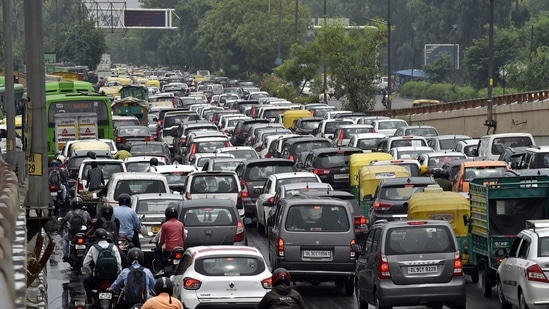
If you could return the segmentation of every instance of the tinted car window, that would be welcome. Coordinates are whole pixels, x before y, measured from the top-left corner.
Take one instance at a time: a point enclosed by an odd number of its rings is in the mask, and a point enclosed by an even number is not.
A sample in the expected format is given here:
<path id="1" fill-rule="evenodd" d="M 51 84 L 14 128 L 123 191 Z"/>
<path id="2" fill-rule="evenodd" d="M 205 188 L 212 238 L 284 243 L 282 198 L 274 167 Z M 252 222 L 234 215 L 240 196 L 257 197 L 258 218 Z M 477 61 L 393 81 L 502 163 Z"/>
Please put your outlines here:
<path id="1" fill-rule="evenodd" d="M 133 155 L 156 154 L 159 154 L 164 155 L 165 153 L 165 147 L 161 144 L 156 144 L 148 143 L 146 144 L 132 145 L 130 149 L 130 153 Z"/>
<path id="2" fill-rule="evenodd" d="M 332 154 L 328 154 L 322 155 L 316 158 L 316 159 L 313 163 L 315 167 L 330 168 L 338 167 L 342 167 L 348 165 L 350 154 L 346 154 L 346 155 L 334 153 Z"/>
<path id="3" fill-rule="evenodd" d="M 484 178 L 501 177 L 505 175 L 507 169 L 504 167 L 467 167 L 469 168 L 465 168 L 465 172 L 464 181 L 470 181 L 475 178 Z"/>
<path id="4" fill-rule="evenodd" d="M 383 138 L 366 138 L 368 139 L 363 139 L 358 141 L 357 147 L 363 150 L 375 150 L 379 142 L 383 140 Z"/>
<path id="5" fill-rule="evenodd" d="M 187 209 L 183 215 L 184 221 L 185 226 L 189 226 L 220 225 L 236 225 L 236 218 L 233 213 L 229 209 L 216 207 L 214 205 L 213 207 L 195 208 Z"/>
<path id="6" fill-rule="evenodd" d="M 391 187 L 387 186 L 382 187 L 380 191 L 380 198 L 387 200 L 408 200 L 412 194 L 418 192 L 422 192 L 427 185 L 427 184 L 419 186 L 415 185 L 410 186 L 406 185 L 400 186 L 395 186 Z"/>
<path id="7" fill-rule="evenodd" d="M 197 193 L 238 193 L 238 188 L 236 184 L 233 176 L 219 175 L 206 175 L 204 176 L 199 176 L 193 177 L 190 190 L 190 194 Z"/>
<path id="8" fill-rule="evenodd" d="M 315 177 L 291 177 L 293 178 L 279 179 L 278 179 L 276 184 L 275 187 L 275 191 L 277 191 L 281 185 L 291 184 L 296 183 L 301 183 L 312 182 L 317 183 L 319 182 L 317 178 Z"/>
<path id="9" fill-rule="evenodd" d="M 255 166 L 249 169 L 247 175 L 243 178 L 247 181 L 254 181 L 267 180 L 268 176 L 274 174 L 292 172 L 296 171 L 295 165 L 290 165 L 292 166 L 286 165 L 288 166 Z"/>
<path id="10" fill-rule="evenodd" d="M 316 205 L 297 205 L 289 208 L 285 224 L 285 229 L 289 231 L 318 232 L 343 232 L 348 231 L 350 227 L 346 209 L 340 206 Z"/>
<path id="11" fill-rule="evenodd" d="M 225 153 L 229 153 L 238 159 L 254 159 L 258 158 L 258 156 L 256 152 L 252 150 L 230 150 L 232 151 L 228 151 Z"/>
<path id="12" fill-rule="evenodd" d="M 96 160 L 99 169 L 103 170 L 103 175 L 105 179 L 110 179 L 113 173 L 122 172 L 123 172 L 123 169 L 122 164 L 118 163 L 103 163 L 99 160 Z M 83 179 L 87 179 L 87 177 L 88 173 L 91 168 L 91 164 L 86 164 L 83 171 Z"/>
<path id="13" fill-rule="evenodd" d="M 323 148 L 327 148 L 331 147 L 331 143 L 328 141 L 315 141 L 313 142 L 309 141 L 305 141 L 307 142 L 295 143 L 293 144 L 290 150 L 291 155 L 292 154 L 298 154 L 302 152 L 308 152 L 315 149 Z"/>
<path id="14" fill-rule="evenodd" d="M 130 194 L 148 193 L 152 193 L 167 192 L 167 188 L 165 188 L 163 181 L 157 180 L 135 179 L 129 180 L 121 180 L 116 183 L 115 191 L 114 195 L 116 199 L 120 194 L 125 193 Z"/>
<path id="15" fill-rule="evenodd" d="M 428 227 L 412 226 L 404 227 L 393 228 L 388 230 L 385 245 L 385 253 L 389 255 L 394 255 L 414 253 L 438 253 L 443 252 L 448 253 L 455 252 L 454 243 L 451 232 L 445 226 L 430 226 Z"/>
<path id="16" fill-rule="evenodd" d="M 196 153 L 213 153 L 218 148 L 223 148 L 227 146 L 227 141 L 209 141 L 205 142 L 198 142 L 197 145 L 195 154 Z"/>
<path id="17" fill-rule="evenodd" d="M 229 162 L 214 162 L 213 168 L 214 170 L 231 171 L 235 171 L 236 168 L 240 162 L 238 161 L 231 161 Z"/>
<path id="18" fill-rule="evenodd" d="M 317 128 L 320 122 L 320 120 L 316 121 L 302 121 L 299 123 L 299 127 L 305 129 L 313 129 Z"/>
<path id="19" fill-rule="evenodd" d="M 176 114 L 178 115 L 168 116 L 164 117 L 164 127 L 169 127 L 176 126 L 180 124 L 185 121 L 188 121 L 199 120 L 199 116 L 196 114 Z"/>
<path id="20" fill-rule="evenodd" d="M 345 122 L 336 121 L 332 122 L 327 122 L 324 130 L 326 134 L 333 134 L 340 125 L 350 124 L 354 124 L 351 122 Z M 369 130 L 368 132 L 370 132 Z M 366 131 L 365 133 L 367 133 Z"/>
<path id="21" fill-rule="evenodd" d="M 403 121 L 380 121 L 379 124 L 379 128 L 380 130 L 387 129 L 395 129 L 401 127 L 403 127 L 407 125 L 407 123 Z"/>
<path id="22" fill-rule="evenodd" d="M 257 257 L 243 257 L 239 256 L 235 257 L 230 257 L 224 256 L 222 257 L 212 257 L 197 259 L 195 263 L 195 270 L 199 273 L 206 276 L 252 276 L 260 274 L 265 270 L 265 265 L 264 261 Z"/>
<path id="23" fill-rule="evenodd" d="M 152 200 L 154 199 L 141 200 L 137 203 L 136 212 L 140 214 L 146 213 L 163 214 L 168 206 L 173 206 L 177 207 L 181 204 L 181 200 L 173 200 L 162 198 L 163 199 Z"/>
<path id="24" fill-rule="evenodd" d="M 370 133 L 374 131 L 373 127 L 371 128 L 353 128 L 345 129 L 344 132 L 344 137 L 345 139 L 349 139 L 354 135 L 364 133 Z"/>
<path id="25" fill-rule="evenodd" d="M 441 167 L 446 163 L 453 160 L 458 159 L 465 159 L 465 157 L 463 156 L 439 156 L 441 157 L 437 157 L 429 158 L 429 162 L 428 166 L 431 167 Z"/>

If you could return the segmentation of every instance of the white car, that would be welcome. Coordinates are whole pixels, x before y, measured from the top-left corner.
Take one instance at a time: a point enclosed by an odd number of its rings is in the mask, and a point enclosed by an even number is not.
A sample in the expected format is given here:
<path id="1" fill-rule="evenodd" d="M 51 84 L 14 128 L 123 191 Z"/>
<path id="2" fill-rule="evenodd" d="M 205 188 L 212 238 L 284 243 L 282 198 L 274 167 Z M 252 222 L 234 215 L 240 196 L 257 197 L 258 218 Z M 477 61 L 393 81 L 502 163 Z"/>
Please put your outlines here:
<path id="1" fill-rule="evenodd" d="M 231 200 L 236 206 L 239 193 L 242 189 L 238 176 L 234 171 L 198 171 L 189 174 L 186 179 L 184 188 L 185 190 L 184 195 L 186 200 L 207 199 L 222 199 Z M 244 218 L 244 207 L 238 209 L 239 215 Z"/>
<path id="2" fill-rule="evenodd" d="M 91 168 L 91 163 L 96 161 L 98 168 L 102 170 L 104 179 L 106 185 L 113 174 L 119 172 L 126 172 L 126 167 L 122 160 L 101 158 L 96 159 L 85 159 L 81 164 L 79 168 L 76 186 L 76 193 L 79 195 L 88 190 L 86 187 L 87 183 L 87 177 L 88 173 Z"/>
<path id="3" fill-rule="evenodd" d="M 379 133 L 359 133 L 361 134 L 356 134 L 352 136 L 347 146 L 350 147 L 354 147 L 359 148 L 363 150 L 363 152 L 372 152 L 376 150 L 378 143 L 382 141 L 386 137 L 385 134 Z"/>
<path id="4" fill-rule="evenodd" d="M 394 147 L 389 150 L 389 154 L 390 154 L 396 159 L 417 159 L 421 154 L 426 153 L 434 152 L 434 151 L 431 147 L 425 146 L 420 146 L 416 147 L 412 146 L 405 146 L 401 147 Z"/>
<path id="5" fill-rule="evenodd" d="M 178 193 L 182 192 L 186 177 L 190 173 L 197 171 L 196 167 L 193 165 L 173 164 L 171 165 L 165 165 L 157 166 L 155 172 L 162 174 L 167 178 L 170 189 L 173 193 Z"/>
<path id="6" fill-rule="evenodd" d="M 273 156 L 273 154 L 277 152 L 276 148 L 278 144 L 278 141 L 284 138 L 296 137 L 300 137 L 302 135 L 294 134 L 283 134 L 281 135 L 274 135 L 268 136 L 264 139 L 263 144 L 259 153 L 260 158 L 269 158 Z"/>
<path id="7" fill-rule="evenodd" d="M 271 288 L 271 274 L 265 260 L 259 250 L 253 247 L 243 246 L 196 246 L 186 250 L 181 263 L 184 267 L 179 267 L 178 272 L 170 277 L 175 286 L 173 296 L 181 300 L 185 305 L 185 309 L 194 309 L 204 305 L 219 308 L 224 305 L 228 308 L 255 308 L 262 298 Z"/>
<path id="8" fill-rule="evenodd" d="M 154 158 L 158 159 L 158 157 L 152 156 L 137 156 L 133 157 L 130 157 L 124 160 L 124 165 L 126 166 L 126 170 L 129 172 L 145 172 L 148 168 L 150 165 L 150 161 L 153 157 Z M 162 160 L 158 160 L 158 166 L 167 164 Z"/>
<path id="9" fill-rule="evenodd" d="M 549 306 L 549 299 L 547 296 L 549 270 L 547 266 L 549 263 L 549 220 L 526 220 L 526 228 L 519 233 L 514 240 L 509 252 L 498 267 L 496 281 L 500 308 L 511 308 L 516 305 L 519 308 L 539 308 Z"/>
<path id="10" fill-rule="evenodd" d="M 226 153 L 230 154 L 234 156 L 234 158 L 241 159 L 248 159 L 246 160 L 253 159 L 258 159 L 260 158 L 258 153 L 257 152 L 253 147 L 249 146 L 235 146 L 231 147 L 218 148 L 215 153 Z"/>
<path id="11" fill-rule="evenodd" d="M 196 154 L 194 158 L 194 162 L 190 162 L 190 165 L 196 166 L 195 167 L 197 171 L 201 171 L 203 167 L 210 157 L 211 158 L 233 158 L 235 157 L 231 154 L 227 153 L 198 153 L 200 154 Z"/>
<path id="12" fill-rule="evenodd" d="M 376 119 L 378 120 L 373 120 L 371 124 L 374 126 L 375 132 L 384 134 L 387 136 L 393 136 L 398 128 L 408 126 L 408 124 L 405 120 L 399 119 Z"/>

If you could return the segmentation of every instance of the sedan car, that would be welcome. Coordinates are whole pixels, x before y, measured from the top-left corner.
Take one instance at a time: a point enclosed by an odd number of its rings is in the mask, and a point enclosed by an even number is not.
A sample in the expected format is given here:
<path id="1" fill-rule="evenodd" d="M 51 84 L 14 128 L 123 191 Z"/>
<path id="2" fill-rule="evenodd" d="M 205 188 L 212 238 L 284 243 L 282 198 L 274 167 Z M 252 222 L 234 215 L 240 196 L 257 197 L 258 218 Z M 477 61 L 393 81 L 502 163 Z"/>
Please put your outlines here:
<path id="1" fill-rule="evenodd" d="M 241 246 L 200 246 L 187 249 L 182 260 L 175 274 L 170 278 L 174 283 L 174 296 L 182 301 L 187 309 L 194 309 L 203 306 L 210 308 L 256 308 L 258 304 L 271 287 L 271 273 L 264 258 L 259 250 L 253 247 Z"/>
<path id="2" fill-rule="evenodd" d="M 150 159 L 154 158 L 158 158 L 157 157 L 149 156 L 133 156 L 124 160 L 124 165 L 126 166 L 126 170 L 129 172 L 145 172 L 150 165 Z M 162 165 L 166 165 L 165 161 L 161 160 L 158 160 L 158 166 Z"/>
<path id="3" fill-rule="evenodd" d="M 206 199 L 187 200 L 184 202 L 178 216 L 179 221 L 183 222 L 186 230 L 188 231 L 184 244 L 185 248 L 203 245 L 247 245 L 247 241 L 245 228 L 234 203 L 230 200 L 225 199 L 205 198 Z"/>
<path id="4" fill-rule="evenodd" d="M 228 153 L 234 156 L 234 158 L 245 160 L 243 159 L 259 159 L 259 156 L 257 152 L 253 147 L 249 146 L 235 146 L 233 147 L 225 147 L 216 149 L 215 153 Z"/>
<path id="5" fill-rule="evenodd" d="M 140 244 L 142 251 L 147 255 L 152 256 L 156 247 L 154 243 L 150 242 L 160 230 L 160 227 L 165 218 L 165 211 L 168 206 L 172 206 L 177 208 L 181 206 L 184 198 L 179 194 L 170 194 L 164 193 L 160 194 L 156 193 L 146 193 L 144 194 L 137 194 L 132 196 L 131 205 L 130 207 L 135 211 L 140 219 L 143 228 L 139 236 Z"/>
<path id="6" fill-rule="evenodd" d="M 123 143 L 122 144 L 130 143 L 134 141 L 155 141 L 148 126 L 122 126 L 115 129 L 114 136 L 117 144 Z"/>
<path id="7" fill-rule="evenodd" d="M 154 142 L 143 142 L 133 142 L 131 143 L 129 152 L 134 156 L 152 156 L 157 157 L 159 161 L 164 161 L 166 165 L 171 163 L 171 153 L 166 143 L 153 141 Z"/>
<path id="8" fill-rule="evenodd" d="M 516 305 L 519 308 L 539 308 L 539 306 L 545 307 L 549 305 L 549 301 L 547 298 L 547 288 L 549 284 L 547 266 L 549 262 L 549 220 L 526 220 L 526 228 L 516 236 L 509 252 L 498 267 L 496 281 L 500 308 L 511 308 Z"/>

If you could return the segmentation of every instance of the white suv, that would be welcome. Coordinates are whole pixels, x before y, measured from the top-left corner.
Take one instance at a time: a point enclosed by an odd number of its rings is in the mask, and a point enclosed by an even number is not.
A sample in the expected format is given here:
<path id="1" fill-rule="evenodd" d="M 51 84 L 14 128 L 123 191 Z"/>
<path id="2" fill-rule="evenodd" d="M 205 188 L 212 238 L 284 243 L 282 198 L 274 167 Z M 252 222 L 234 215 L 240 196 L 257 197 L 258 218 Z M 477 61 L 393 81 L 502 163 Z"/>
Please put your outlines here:
<path id="1" fill-rule="evenodd" d="M 518 308 L 536 308 L 541 305 L 545 306 L 549 305 L 549 301 L 547 297 L 547 290 L 549 286 L 549 270 L 547 266 L 549 263 L 549 220 L 526 220 L 526 229 L 522 230 L 516 237 L 511 247 L 509 252 L 498 268 L 496 280 L 500 308 L 512 308 L 512 306 L 518 306 Z"/>

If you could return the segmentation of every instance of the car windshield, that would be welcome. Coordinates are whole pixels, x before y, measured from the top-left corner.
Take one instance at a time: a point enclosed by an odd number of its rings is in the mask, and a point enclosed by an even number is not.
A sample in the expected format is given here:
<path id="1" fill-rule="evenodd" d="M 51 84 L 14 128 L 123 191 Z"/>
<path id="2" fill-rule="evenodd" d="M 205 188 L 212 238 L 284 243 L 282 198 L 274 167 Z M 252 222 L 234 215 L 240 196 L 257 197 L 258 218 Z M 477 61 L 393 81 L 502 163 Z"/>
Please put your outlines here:
<path id="1" fill-rule="evenodd" d="M 352 124 L 353 124 L 352 122 L 338 121 L 332 121 L 334 122 L 330 122 L 326 123 L 325 128 L 324 130 L 326 134 L 333 134 L 339 126 L 343 125 Z M 366 131 L 365 133 L 367 133 Z"/>
<path id="2" fill-rule="evenodd" d="M 429 152 L 433 152 L 429 150 L 412 150 L 410 151 L 398 151 L 397 154 L 398 157 L 394 158 L 397 159 L 417 159 L 417 157 L 421 154 Z"/>
<path id="3" fill-rule="evenodd" d="M 209 141 L 205 142 L 201 142 L 197 143 L 196 152 L 194 153 L 212 153 L 216 151 L 216 149 L 221 148 L 227 147 L 228 142 L 226 141 Z"/>
<path id="4" fill-rule="evenodd" d="M 363 150 L 375 150 L 377 147 L 378 143 L 382 141 L 384 139 L 382 138 L 365 138 L 367 139 L 362 139 L 358 141 L 357 147 Z"/>
<path id="5" fill-rule="evenodd" d="M 220 193 L 238 193 L 238 187 L 236 183 L 235 177 L 231 175 L 201 175 L 193 177 L 190 190 L 190 194 Z"/>
<path id="6" fill-rule="evenodd" d="M 164 214 L 167 207 L 170 206 L 179 207 L 181 204 L 181 200 L 168 199 L 162 198 L 157 199 L 153 199 L 139 200 L 136 209 L 136 213 L 141 214 Z"/>
<path id="7" fill-rule="evenodd" d="M 436 136 L 438 135 L 437 131 L 433 128 L 413 128 L 415 129 L 410 129 L 406 130 L 406 134 L 404 135 L 414 135 L 427 137 L 428 136 Z"/>
<path id="8" fill-rule="evenodd" d="M 199 116 L 196 114 L 192 114 L 186 113 L 188 114 L 177 114 L 172 116 L 168 116 L 164 117 L 164 127 L 166 128 L 179 125 L 183 122 L 188 121 L 199 120 Z"/>
<path id="9" fill-rule="evenodd" d="M 187 172 L 175 171 L 173 172 L 163 172 L 162 174 L 167 177 L 168 183 L 168 184 L 172 185 L 173 184 L 182 184 L 184 183 L 187 176 L 190 172 Z"/>
<path id="10" fill-rule="evenodd" d="M 141 155 L 152 154 L 165 155 L 165 149 L 162 144 L 158 144 L 146 143 L 148 144 L 143 144 L 131 145 L 130 152 L 133 155 Z"/>
<path id="11" fill-rule="evenodd" d="M 378 126 L 380 130 L 389 129 L 396 129 L 400 127 L 403 127 L 407 125 L 408 124 L 404 121 L 390 120 L 392 121 L 380 121 Z"/>
<path id="12" fill-rule="evenodd" d="M 264 118 L 274 118 L 278 116 L 279 115 L 283 114 L 287 109 L 268 109 L 270 110 L 265 110 L 264 114 Z"/>
<path id="13" fill-rule="evenodd" d="M 309 129 L 311 130 L 317 128 L 320 122 L 320 120 L 316 121 L 301 121 L 300 126 L 300 128 L 305 129 Z"/>
<path id="14" fill-rule="evenodd" d="M 407 185 L 395 186 L 385 186 L 381 188 L 380 193 L 380 198 L 384 200 L 403 201 L 403 200 L 407 201 L 413 193 L 419 192 L 423 192 L 427 185 L 427 184 L 416 185 L 412 184 L 405 184 Z"/>
<path id="15" fill-rule="evenodd" d="M 541 257 L 549 257 L 549 237 L 539 237 L 538 241 L 539 243 L 538 256 Z"/>
<path id="16" fill-rule="evenodd" d="M 101 160 L 96 160 L 99 169 L 102 170 L 104 179 L 106 180 L 110 179 L 113 173 L 123 172 L 124 171 L 123 166 L 121 163 L 112 162 L 108 163 L 99 161 Z M 87 179 L 87 177 L 88 173 L 91 168 L 91 163 L 86 163 L 84 167 L 82 175 L 82 179 Z"/>
<path id="17" fill-rule="evenodd" d="M 391 141 L 390 148 L 399 147 L 403 147 L 410 146 L 415 147 L 428 146 L 424 139 L 402 139 L 400 140 L 395 140 Z"/>
<path id="18" fill-rule="evenodd" d="M 148 127 L 139 128 L 129 127 L 120 127 L 118 131 L 118 136 L 124 136 L 128 137 L 137 136 L 150 136 L 150 131 Z"/>
<path id="19" fill-rule="evenodd" d="M 294 151 L 290 151 L 294 154 L 299 154 L 303 152 L 308 152 L 315 149 L 326 148 L 327 148 L 331 147 L 331 143 L 328 141 L 317 141 L 313 142 L 309 141 L 307 142 L 295 143 L 292 148 Z"/>
<path id="20" fill-rule="evenodd" d="M 321 205 L 297 205 L 289 208 L 285 223 L 285 229 L 289 231 L 302 232 L 345 232 L 349 230 L 350 226 L 347 214 L 347 210 L 343 207 L 339 206 Z"/>
<path id="21" fill-rule="evenodd" d="M 374 131 L 373 127 L 367 127 L 365 128 L 354 128 L 344 129 L 344 139 L 348 139 L 352 138 L 353 135 L 364 133 L 370 133 Z"/>
<path id="22" fill-rule="evenodd" d="M 215 162 L 214 162 L 213 166 L 213 170 L 230 171 L 235 171 L 236 168 L 241 161 L 235 160 L 235 161 Z"/>
<path id="23" fill-rule="evenodd" d="M 473 179 L 478 178 L 496 178 L 504 176 L 507 170 L 505 167 L 501 166 L 496 167 L 494 166 L 479 167 L 469 167 L 465 168 L 464 176 L 464 180 L 469 182 Z"/>
<path id="24" fill-rule="evenodd" d="M 115 129 L 122 126 L 131 126 L 140 125 L 139 121 L 136 117 L 135 119 L 125 119 L 113 120 L 113 126 Z"/>
<path id="25" fill-rule="evenodd" d="M 445 139 L 439 140 L 440 145 L 440 149 L 454 149 L 456 145 L 459 141 L 467 140 L 470 138 L 464 138 L 460 139 L 456 138 L 451 138 L 453 139 Z"/>
<path id="26" fill-rule="evenodd" d="M 431 226 L 411 225 L 404 227 L 392 228 L 387 231 L 387 235 L 385 243 L 385 254 L 390 255 L 397 255 L 415 253 L 451 253 L 456 251 L 452 235 L 449 229 L 445 226 Z"/>
<path id="27" fill-rule="evenodd" d="M 527 147 L 535 144 L 533 142 L 529 137 L 507 137 L 505 138 L 495 138 L 493 141 L 493 145 L 491 150 L 492 154 L 497 155 L 501 154 L 507 146 L 508 147 Z"/>
<path id="28" fill-rule="evenodd" d="M 248 181 L 262 181 L 267 180 L 268 176 L 274 174 L 292 172 L 296 170 L 294 166 L 285 165 L 283 166 L 270 165 L 268 166 L 254 166 L 249 169 L 247 176 L 245 180 Z"/>
<path id="29" fill-rule="evenodd" d="M 185 226 L 190 227 L 208 226 L 215 225 L 236 225 L 237 218 L 233 214 L 229 209 L 213 206 L 198 208 L 192 208 L 184 209 L 183 220 Z"/>
<path id="30" fill-rule="evenodd" d="M 119 195 L 123 193 L 131 194 L 150 193 L 164 193 L 168 192 L 167 188 L 164 186 L 164 182 L 160 180 L 140 179 L 121 179 L 116 183 L 114 195 L 114 199 L 117 200 Z"/>
<path id="31" fill-rule="evenodd" d="M 200 258 L 195 261 L 195 270 L 200 274 L 206 276 L 219 276 L 223 277 L 232 276 L 253 276 L 258 275 L 265 271 L 265 263 L 262 258 L 253 256 L 229 256 L 226 255 L 222 256 L 211 257 L 200 259 Z"/>
<path id="32" fill-rule="evenodd" d="M 292 178 L 278 179 L 275 186 L 275 191 L 277 191 L 281 185 L 291 184 L 298 183 L 305 183 L 310 182 L 317 183 L 319 182 L 317 178 L 315 177 L 290 177 Z"/>
<path id="33" fill-rule="evenodd" d="M 315 167 L 324 168 L 331 168 L 344 167 L 348 165 L 349 159 L 351 153 L 342 154 L 334 153 L 329 153 L 331 154 L 327 154 L 319 156 L 313 163 Z"/>
<path id="34" fill-rule="evenodd" d="M 256 151 L 249 149 L 251 150 L 233 150 L 227 151 L 224 153 L 228 153 L 234 156 L 234 158 L 241 159 L 255 159 L 259 158 Z"/>
<path id="35" fill-rule="evenodd" d="M 440 168 L 446 163 L 453 160 L 458 159 L 465 159 L 467 158 L 463 155 L 457 155 L 453 156 L 447 156 L 433 157 L 429 158 L 429 161 L 428 166 L 434 168 Z"/>

